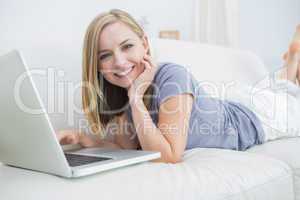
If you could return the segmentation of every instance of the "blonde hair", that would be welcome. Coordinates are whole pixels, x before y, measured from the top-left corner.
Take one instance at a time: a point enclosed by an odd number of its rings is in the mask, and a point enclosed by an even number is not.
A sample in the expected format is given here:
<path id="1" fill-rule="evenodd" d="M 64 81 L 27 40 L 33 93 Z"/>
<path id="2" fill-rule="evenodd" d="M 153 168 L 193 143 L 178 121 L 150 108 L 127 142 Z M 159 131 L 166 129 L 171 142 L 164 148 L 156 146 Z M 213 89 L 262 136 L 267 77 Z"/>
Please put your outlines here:
<path id="1" fill-rule="evenodd" d="M 112 84 L 106 80 L 104 78 L 97 68 L 99 64 L 97 55 L 98 53 L 98 43 L 101 32 L 107 25 L 120 21 L 125 24 L 135 33 L 141 38 L 145 35 L 145 34 L 141 26 L 127 13 L 121 10 L 114 9 L 99 15 L 89 24 L 85 36 L 83 49 L 82 90 L 82 103 L 84 112 L 87 118 L 92 131 L 95 134 L 99 134 L 103 136 L 106 125 L 117 116 L 119 116 L 125 112 L 121 109 L 126 105 L 129 106 L 128 101 L 127 90 Z M 150 99 L 144 97 L 150 97 L 153 92 L 153 87 L 150 85 L 144 95 L 143 100 L 148 110 L 150 107 Z"/>

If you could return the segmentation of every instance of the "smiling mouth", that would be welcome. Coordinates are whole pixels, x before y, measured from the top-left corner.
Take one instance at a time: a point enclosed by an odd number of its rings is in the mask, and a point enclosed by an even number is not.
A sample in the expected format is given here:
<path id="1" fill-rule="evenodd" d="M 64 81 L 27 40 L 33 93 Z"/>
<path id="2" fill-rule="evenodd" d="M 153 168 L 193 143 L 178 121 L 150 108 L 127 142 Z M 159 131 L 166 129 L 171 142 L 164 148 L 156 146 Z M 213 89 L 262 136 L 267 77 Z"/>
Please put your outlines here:
<path id="1" fill-rule="evenodd" d="M 130 67 L 128 70 L 122 72 L 116 73 L 113 74 L 116 75 L 116 76 L 121 78 L 127 75 L 132 71 L 135 66 Z"/>

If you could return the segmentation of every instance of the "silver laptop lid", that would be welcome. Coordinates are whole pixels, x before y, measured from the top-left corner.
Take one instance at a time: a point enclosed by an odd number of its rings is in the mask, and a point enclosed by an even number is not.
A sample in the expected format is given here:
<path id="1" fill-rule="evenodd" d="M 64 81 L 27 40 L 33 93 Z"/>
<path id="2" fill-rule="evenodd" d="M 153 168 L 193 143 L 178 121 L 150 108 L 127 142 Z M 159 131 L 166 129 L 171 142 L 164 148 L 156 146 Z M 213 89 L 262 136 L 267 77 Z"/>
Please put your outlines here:
<path id="1" fill-rule="evenodd" d="M 0 96 L 1 94 L 0 103 L 0 162 L 11 165 L 50 173 L 68 177 L 72 175 L 71 170 L 64 156 L 63 151 L 55 136 L 55 133 L 45 110 L 38 92 L 33 81 L 29 71 L 22 58 L 21 54 L 17 51 L 13 51 L 0 57 Z"/>

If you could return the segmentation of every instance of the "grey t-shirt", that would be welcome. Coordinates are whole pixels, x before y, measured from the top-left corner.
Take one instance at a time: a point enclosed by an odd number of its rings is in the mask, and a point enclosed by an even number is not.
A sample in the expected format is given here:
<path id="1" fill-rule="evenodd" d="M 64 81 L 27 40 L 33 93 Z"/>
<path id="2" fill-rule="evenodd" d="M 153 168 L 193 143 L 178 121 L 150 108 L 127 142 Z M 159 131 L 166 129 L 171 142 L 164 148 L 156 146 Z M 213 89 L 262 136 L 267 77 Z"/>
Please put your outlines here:
<path id="1" fill-rule="evenodd" d="M 210 148 L 221 148 L 237 150 L 245 150 L 253 145 L 263 143 L 264 139 L 264 134 L 263 129 L 259 120 L 253 112 L 243 105 L 239 103 L 215 98 L 208 96 L 198 82 L 186 68 L 177 64 L 171 63 L 159 63 L 155 76 L 152 83 L 154 87 L 154 94 L 152 99 L 151 108 L 149 112 L 154 123 L 157 125 L 158 121 L 158 114 L 159 108 L 163 101 L 170 97 L 185 93 L 191 93 L 194 97 L 191 115 L 189 120 L 187 123 L 189 127 L 186 149 L 189 149 L 197 147 Z M 130 108 L 126 110 L 129 121 L 133 126 L 133 130 L 135 131 Z"/>

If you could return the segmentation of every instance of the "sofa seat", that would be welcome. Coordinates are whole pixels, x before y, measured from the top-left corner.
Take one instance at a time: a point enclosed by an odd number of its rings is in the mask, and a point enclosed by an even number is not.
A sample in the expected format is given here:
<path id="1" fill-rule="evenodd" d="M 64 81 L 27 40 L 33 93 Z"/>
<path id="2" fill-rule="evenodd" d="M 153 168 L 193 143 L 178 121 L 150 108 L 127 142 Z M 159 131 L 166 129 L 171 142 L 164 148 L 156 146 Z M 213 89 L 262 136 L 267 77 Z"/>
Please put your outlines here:
<path id="1" fill-rule="evenodd" d="M 289 165 L 293 172 L 294 184 L 295 198 L 296 200 L 300 200 L 300 162 L 299 158 L 300 152 L 300 139 L 299 137 L 297 138 L 289 138 L 271 141 L 261 145 L 255 146 L 248 150 L 247 152 L 258 153 L 256 154 L 265 155 L 278 159 L 282 161 L 283 161 Z"/>
<path id="2" fill-rule="evenodd" d="M 230 200 L 255 199 L 290 200 L 294 199 L 292 173 L 290 167 L 282 161 L 254 153 L 242 152 L 218 149 L 203 149 L 197 148 L 185 152 L 184 158 L 184 162 L 177 164 L 168 164 L 147 162 L 85 177 L 77 179 L 67 179 L 32 171 L 0 165 L 0 187 L 1 199 L 8 199 L 12 200 L 21 199 L 71 199 L 75 200 L 84 199 L 161 199 L 183 200 L 181 199 Z"/>

